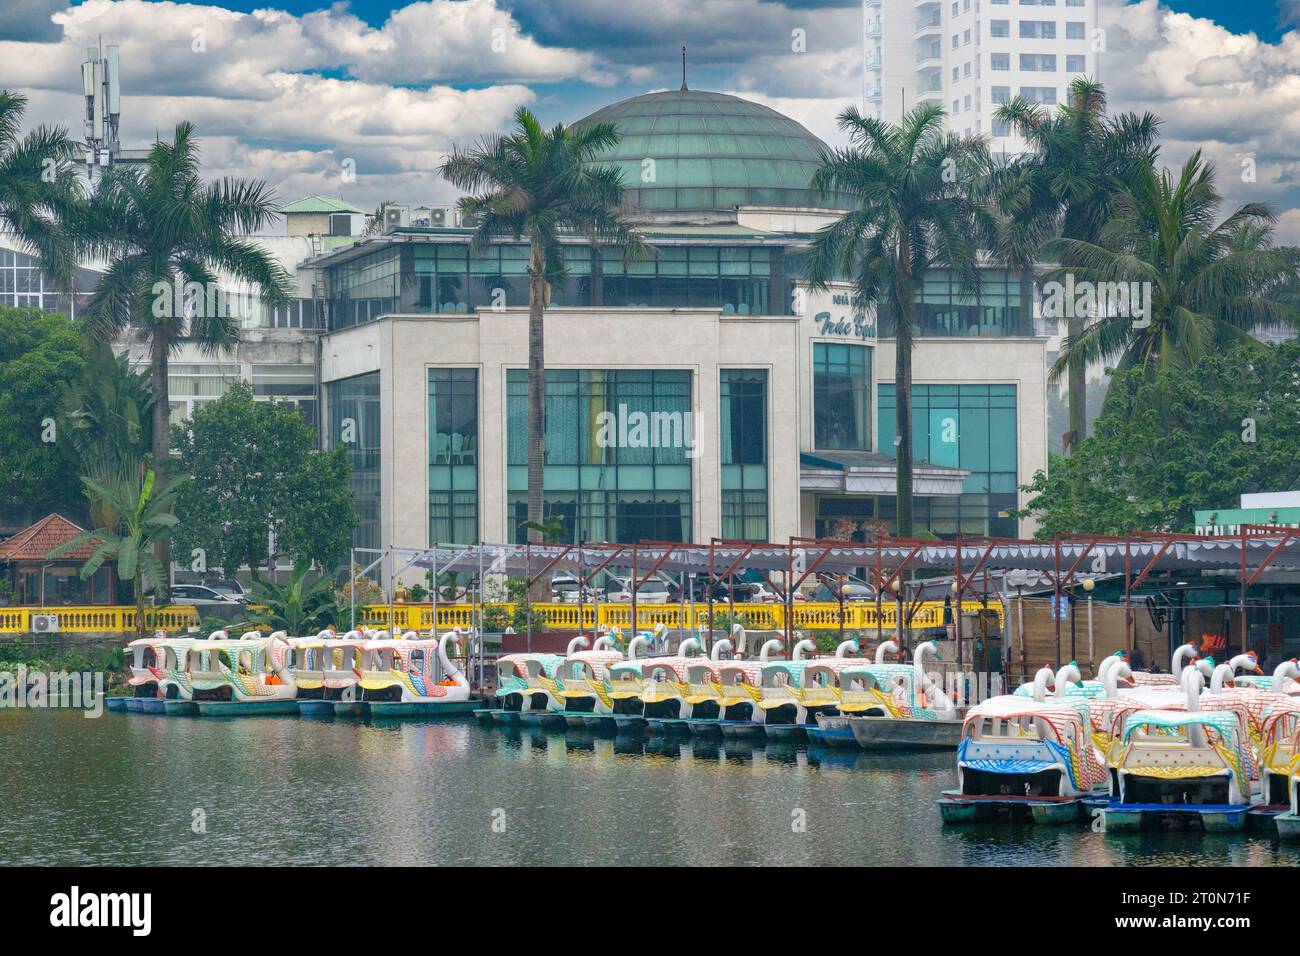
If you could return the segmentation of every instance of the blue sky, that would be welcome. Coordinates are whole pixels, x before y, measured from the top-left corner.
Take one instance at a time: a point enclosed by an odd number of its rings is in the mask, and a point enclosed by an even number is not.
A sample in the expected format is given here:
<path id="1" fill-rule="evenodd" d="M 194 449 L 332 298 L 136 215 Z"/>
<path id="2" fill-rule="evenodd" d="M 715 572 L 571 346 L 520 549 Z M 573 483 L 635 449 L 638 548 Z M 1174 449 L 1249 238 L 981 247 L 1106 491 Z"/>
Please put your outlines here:
<path id="1" fill-rule="evenodd" d="M 266 178 L 286 200 L 312 191 L 337 195 L 368 208 L 383 199 L 433 203 L 454 197 L 433 171 L 450 147 L 508 127 L 514 109 L 527 105 L 547 122 L 572 121 L 609 102 L 680 83 L 679 46 L 690 46 L 690 85 L 739 94 L 781 109 L 830 142 L 836 140 L 835 113 L 858 100 L 861 83 L 859 0 L 436 0 L 324 2 L 313 0 L 83 0 L 0 0 L 0 85 L 29 95 L 33 119 L 80 128 L 79 63 L 98 36 L 123 46 L 124 145 L 142 145 L 186 118 L 198 125 L 208 173 Z M 1100 0 L 1107 43 L 1100 70 L 1114 110 L 1149 110 L 1164 118 L 1163 161 L 1176 165 L 1199 148 L 1220 168 L 1220 187 L 1230 202 L 1269 201 L 1283 214 L 1279 234 L 1300 243 L 1300 7 L 1299 0 Z M 807 33 L 807 54 L 790 51 L 792 29 Z M 1257 170 L 1252 180 L 1238 174 L 1246 160 Z"/>

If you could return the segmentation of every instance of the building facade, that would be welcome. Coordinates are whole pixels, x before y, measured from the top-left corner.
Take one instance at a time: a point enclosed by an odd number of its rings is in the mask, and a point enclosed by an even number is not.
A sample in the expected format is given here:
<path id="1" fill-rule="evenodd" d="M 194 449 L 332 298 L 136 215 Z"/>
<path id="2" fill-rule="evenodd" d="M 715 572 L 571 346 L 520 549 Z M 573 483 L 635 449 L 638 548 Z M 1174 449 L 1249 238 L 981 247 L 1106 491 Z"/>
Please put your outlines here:
<path id="1" fill-rule="evenodd" d="M 840 212 L 808 189 L 820 143 L 794 121 L 734 96 L 683 90 L 634 98 L 592 115 L 618 124 L 624 139 L 606 161 L 624 168 L 630 207 L 653 254 L 625 263 L 621 249 L 594 249 L 578 236 L 565 239 L 567 278 L 556 286 L 546 316 L 545 509 L 574 541 L 784 539 L 793 535 L 860 534 L 894 517 L 894 352 L 889 315 L 855 309 L 847 284 L 816 291 L 802 281 L 800 262 L 814 232 Z M 524 540 L 527 482 L 527 247 L 509 240 L 471 251 L 466 228 L 399 228 L 308 261 L 327 288 L 329 324 L 319 351 L 327 442 L 349 448 L 362 524 L 355 542 L 365 547 Z M 978 294 L 965 294 L 946 273 L 927 275 L 921 297 L 915 367 L 916 526 L 940 533 L 1015 534 L 1024 530 L 1007 512 L 1021 503 L 1016 489 L 1046 464 L 1044 336 L 1034 327 L 1032 278 L 988 264 Z"/>
<path id="2" fill-rule="evenodd" d="M 1049 107 L 1064 102 L 1070 80 L 1081 75 L 1096 78 L 1102 41 L 1096 25 L 1098 0 L 863 0 L 863 95 L 866 114 L 893 122 L 922 103 L 943 106 L 949 128 L 957 133 L 989 137 L 994 152 L 1016 153 L 1024 149 L 1024 142 L 993 115 L 998 106 L 1017 96 Z"/>

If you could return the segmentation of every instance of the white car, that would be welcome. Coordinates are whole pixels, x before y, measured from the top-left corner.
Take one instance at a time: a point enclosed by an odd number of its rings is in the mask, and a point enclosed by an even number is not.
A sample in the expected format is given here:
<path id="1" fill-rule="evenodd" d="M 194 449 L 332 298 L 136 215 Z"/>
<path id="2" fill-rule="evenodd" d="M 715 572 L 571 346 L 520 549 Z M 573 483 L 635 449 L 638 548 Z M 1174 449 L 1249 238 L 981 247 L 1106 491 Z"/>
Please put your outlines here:
<path id="1" fill-rule="evenodd" d="M 649 604 L 669 604 L 670 593 L 664 580 L 652 577 L 637 588 L 637 602 Z M 626 577 L 615 577 L 606 587 L 606 600 L 613 602 L 630 602 L 632 597 L 631 591 L 632 583 L 631 579 Z"/>

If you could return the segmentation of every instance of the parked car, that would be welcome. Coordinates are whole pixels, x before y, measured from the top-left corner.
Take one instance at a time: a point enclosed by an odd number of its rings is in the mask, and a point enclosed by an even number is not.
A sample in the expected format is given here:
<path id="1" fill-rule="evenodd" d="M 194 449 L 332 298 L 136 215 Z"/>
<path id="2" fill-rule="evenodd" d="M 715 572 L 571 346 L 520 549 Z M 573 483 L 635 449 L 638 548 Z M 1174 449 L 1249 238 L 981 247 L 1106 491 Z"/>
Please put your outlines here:
<path id="1" fill-rule="evenodd" d="M 219 617 L 244 612 L 247 601 L 237 600 L 210 587 L 199 585 L 181 585 L 172 586 L 170 593 L 170 603 L 174 605 L 195 607 L 203 616 L 211 615 Z"/>
<path id="2" fill-rule="evenodd" d="M 849 575 L 841 579 L 830 575 L 825 575 L 818 578 L 819 582 L 812 595 L 811 600 L 821 602 L 837 602 L 839 598 L 833 589 L 840 587 L 844 601 L 874 601 L 877 593 L 873 587 L 855 576 Z"/>
<path id="3" fill-rule="evenodd" d="M 594 602 L 596 595 L 596 589 L 590 586 L 580 587 L 578 579 L 570 575 L 554 575 L 551 581 L 552 599 L 558 603 L 568 603 L 573 604 Z"/>
<path id="4" fill-rule="evenodd" d="M 661 579 L 653 577 L 637 587 L 637 603 L 662 604 L 669 603 L 670 595 L 667 583 Z M 630 602 L 632 582 L 629 577 L 613 577 L 606 588 L 606 599 L 615 602 Z"/>
<path id="5" fill-rule="evenodd" d="M 205 579 L 198 583 L 232 599 L 246 603 L 249 599 L 249 594 L 238 580 L 232 579 Z"/>

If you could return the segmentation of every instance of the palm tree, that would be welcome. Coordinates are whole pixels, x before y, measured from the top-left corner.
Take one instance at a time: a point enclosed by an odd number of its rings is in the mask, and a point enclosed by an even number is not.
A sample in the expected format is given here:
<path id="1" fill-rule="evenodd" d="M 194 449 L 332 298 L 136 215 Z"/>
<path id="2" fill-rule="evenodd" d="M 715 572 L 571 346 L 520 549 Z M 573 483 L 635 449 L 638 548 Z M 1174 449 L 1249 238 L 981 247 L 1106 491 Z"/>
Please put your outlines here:
<path id="1" fill-rule="evenodd" d="M 1058 237 L 1094 242 L 1110 216 L 1113 200 L 1121 185 L 1155 161 L 1160 121 L 1150 113 L 1140 116 L 1128 112 L 1108 119 L 1103 85 L 1081 76 L 1071 82 L 1065 102 L 1054 113 L 1019 97 L 999 107 L 994 118 L 1009 124 L 1027 143 L 1030 149 L 1000 172 L 998 197 L 1005 216 L 999 256 L 1013 269 L 1032 270 L 1045 243 Z M 1069 450 L 1086 435 L 1086 364 L 1077 361 L 1068 366 Z M 1071 339 L 1083 331 L 1085 317 L 1070 316 L 1066 336 Z"/>
<path id="2" fill-rule="evenodd" d="M 75 249 L 61 223 L 72 212 L 80 195 L 79 183 L 74 165 L 77 147 L 64 128 L 39 126 L 20 139 L 19 132 L 27 101 L 22 95 L 0 90 L 0 225 L 16 236 L 26 249 L 39 258 L 44 272 L 65 290 L 71 290 L 75 273 Z"/>
<path id="3" fill-rule="evenodd" d="M 815 288 L 823 289 L 836 278 L 854 282 L 855 304 L 864 308 L 875 303 L 889 308 L 895 320 L 897 419 L 897 535 L 912 535 L 912 355 L 915 332 L 915 304 L 922 277 L 931 268 L 951 268 L 967 289 L 979 287 L 978 249 L 992 247 L 997 223 L 979 197 L 989 172 L 988 151 L 982 140 L 944 132 L 942 107 L 919 106 L 895 125 L 863 116 L 852 106 L 838 116 L 839 127 L 848 134 L 850 146 L 826 154 L 813 180 L 815 189 L 851 196 L 857 207 L 817 233 L 807 256 L 806 277 Z"/>
<path id="4" fill-rule="evenodd" d="M 114 524 L 78 534 L 51 551 L 48 557 L 55 558 L 87 544 L 94 545 L 95 551 L 78 572 L 83 580 L 90 579 L 108 560 L 116 560 L 117 579 L 132 581 L 135 596 L 137 632 L 145 632 L 144 597 L 146 581 L 160 589 L 167 587 L 166 566 L 150 549 L 170 536 L 177 523 L 173 510 L 176 494 L 184 478 L 165 485 L 159 481 L 153 469 L 147 469 L 142 477 L 102 483 L 93 478 L 82 477 L 88 493 L 102 504 L 101 512 L 116 517 Z"/>
<path id="5" fill-rule="evenodd" d="M 1116 368 L 1190 366 L 1206 353 L 1251 340 L 1249 332 L 1259 327 L 1300 326 L 1300 312 L 1293 295 L 1297 263 L 1295 250 L 1273 247 L 1271 229 L 1275 216 L 1267 204 L 1244 204 L 1220 222 L 1215 221 L 1221 198 L 1215 187 L 1213 167 L 1203 162 L 1199 150 L 1187 160 L 1176 179 L 1170 171 L 1147 167 L 1114 199 L 1111 220 L 1102 227 L 1097 243 L 1061 238 L 1046 247 L 1057 252 L 1079 279 L 1095 282 L 1143 283 L 1150 289 L 1151 312 L 1138 324 L 1128 315 L 1103 315 L 1067 343 L 1051 372 L 1055 378 L 1075 363 L 1113 362 Z"/>
<path id="6" fill-rule="evenodd" d="M 143 168 L 119 166 L 106 171 L 74 231 L 83 253 L 107 259 L 108 267 L 83 314 L 90 338 L 105 343 L 117 341 L 128 328 L 136 328 L 149 346 L 153 406 L 151 443 L 154 469 L 165 477 L 170 452 L 168 364 L 170 356 L 186 338 L 212 354 L 234 347 L 239 332 L 238 310 L 214 295 L 220 273 L 240 284 L 250 284 L 270 305 L 284 304 L 291 294 L 291 278 L 275 258 L 247 237 L 272 222 L 277 212 L 273 194 L 263 181 L 226 178 L 208 185 L 200 176 L 199 151 L 192 124 L 185 121 L 176 127 L 173 143 L 156 142 Z M 158 554 L 165 564 L 169 561 L 165 538 Z M 184 283 L 182 295 L 173 293 Z"/>
<path id="7" fill-rule="evenodd" d="M 109 345 L 88 341 L 86 362 L 81 376 L 64 389 L 59 408 L 59 435 L 78 471 L 102 484 L 127 481 L 138 476 L 140 464 L 150 445 L 148 423 L 154 405 L 148 375 L 130 369 L 127 352 L 115 356 Z M 115 516 L 104 513 L 104 500 L 91 494 L 91 520 L 96 527 L 115 526 Z"/>
<path id="8" fill-rule="evenodd" d="M 271 630 L 285 630 L 291 636 L 302 636 L 317 632 L 327 626 L 338 623 L 339 611 L 331 579 L 323 575 L 310 582 L 306 581 L 311 565 L 303 560 L 295 563 L 288 581 L 283 585 L 260 578 L 254 571 L 254 606 L 248 609 L 247 622 Z"/>
<path id="9" fill-rule="evenodd" d="M 478 250 L 500 237 L 526 238 L 530 246 L 529 273 L 527 538 L 531 542 L 542 542 L 544 445 L 543 422 L 545 388 L 543 319 L 552 283 L 566 276 L 560 237 L 566 231 L 584 236 L 593 243 L 622 244 L 626 260 L 641 254 L 642 245 L 631 225 L 617 213 L 625 191 L 619 170 L 593 162 L 619 142 L 619 134 L 612 123 L 592 123 L 566 127 L 561 124 L 546 132 L 531 111 L 521 107 L 515 114 L 516 130 L 509 135 L 487 137 L 463 153 L 457 148 L 441 168 L 442 175 L 455 186 L 472 194 L 458 202 L 464 221 L 475 223 L 471 249 Z"/>

